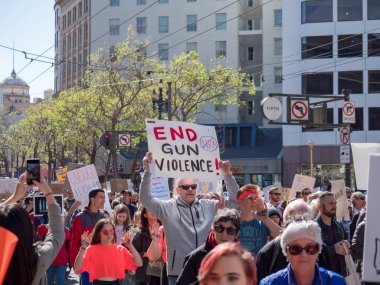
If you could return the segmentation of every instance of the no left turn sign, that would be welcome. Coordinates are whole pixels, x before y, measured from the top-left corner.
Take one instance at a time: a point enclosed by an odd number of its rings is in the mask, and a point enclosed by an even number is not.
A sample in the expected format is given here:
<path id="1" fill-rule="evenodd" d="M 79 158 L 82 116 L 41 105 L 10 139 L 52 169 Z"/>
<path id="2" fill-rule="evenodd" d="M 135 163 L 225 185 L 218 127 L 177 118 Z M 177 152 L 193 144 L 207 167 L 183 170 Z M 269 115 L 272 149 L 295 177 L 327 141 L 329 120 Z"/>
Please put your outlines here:
<path id="1" fill-rule="evenodd" d="M 118 143 L 119 147 L 130 147 L 130 135 L 128 134 L 119 134 L 119 138 Z"/>
<path id="2" fill-rule="evenodd" d="M 345 145 L 348 144 L 349 144 L 350 138 L 350 132 L 348 128 L 344 127 L 340 129 L 340 137 L 341 143 Z"/>
<path id="3" fill-rule="evenodd" d="M 290 102 L 290 107 L 291 105 L 290 112 L 290 117 L 291 121 L 308 121 L 309 119 L 309 101 L 307 100 L 295 99 L 291 99 Z"/>

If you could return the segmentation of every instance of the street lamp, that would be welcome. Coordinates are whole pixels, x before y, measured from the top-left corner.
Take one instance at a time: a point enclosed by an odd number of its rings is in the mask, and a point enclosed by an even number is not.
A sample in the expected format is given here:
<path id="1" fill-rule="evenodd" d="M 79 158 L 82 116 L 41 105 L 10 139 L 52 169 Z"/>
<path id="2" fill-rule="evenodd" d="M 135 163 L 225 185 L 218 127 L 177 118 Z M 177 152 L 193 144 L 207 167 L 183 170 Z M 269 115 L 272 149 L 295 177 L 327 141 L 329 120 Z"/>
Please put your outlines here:
<path id="1" fill-rule="evenodd" d="M 313 176 L 313 148 L 314 142 L 311 138 L 308 143 L 309 144 L 310 158 L 310 176 Z"/>
<path id="2" fill-rule="evenodd" d="M 158 111 L 159 119 L 160 121 L 162 118 L 162 114 L 164 107 L 167 113 L 168 119 L 169 120 L 171 120 L 171 82 L 168 82 L 168 88 L 167 95 L 168 97 L 165 101 L 163 98 L 163 88 L 164 84 L 162 79 L 160 79 L 158 84 L 159 90 L 158 98 L 155 90 L 153 90 L 152 99 L 153 107 L 153 111 L 155 111 L 156 107 L 156 103 L 158 107 Z"/>

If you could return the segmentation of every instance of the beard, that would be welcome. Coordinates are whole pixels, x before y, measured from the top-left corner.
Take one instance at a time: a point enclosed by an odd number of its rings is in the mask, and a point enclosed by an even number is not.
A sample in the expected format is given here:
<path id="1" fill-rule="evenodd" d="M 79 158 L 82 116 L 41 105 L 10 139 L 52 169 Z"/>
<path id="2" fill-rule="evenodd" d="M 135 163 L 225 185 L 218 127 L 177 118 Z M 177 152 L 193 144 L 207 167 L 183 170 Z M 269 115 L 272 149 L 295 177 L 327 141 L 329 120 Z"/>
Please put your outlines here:
<path id="1" fill-rule="evenodd" d="M 331 218 L 335 218 L 336 216 L 336 209 L 334 209 L 334 208 L 329 211 L 326 209 L 325 205 L 322 205 L 322 214 Z"/>

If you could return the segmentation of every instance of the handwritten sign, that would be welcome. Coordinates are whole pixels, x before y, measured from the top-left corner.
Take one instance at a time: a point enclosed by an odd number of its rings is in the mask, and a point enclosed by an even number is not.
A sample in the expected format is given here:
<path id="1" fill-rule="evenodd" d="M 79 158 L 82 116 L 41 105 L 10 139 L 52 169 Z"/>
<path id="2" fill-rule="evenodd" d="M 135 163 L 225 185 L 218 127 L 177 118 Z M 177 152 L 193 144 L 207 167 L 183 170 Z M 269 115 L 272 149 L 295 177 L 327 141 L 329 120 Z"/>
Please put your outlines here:
<path id="1" fill-rule="evenodd" d="M 169 200 L 170 198 L 170 194 L 169 187 L 168 178 L 160 177 L 152 177 L 152 195 L 156 198 L 162 200 Z"/>
<path id="2" fill-rule="evenodd" d="M 301 193 L 302 189 L 307 188 L 313 189 L 314 188 L 315 180 L 316 180 L 314 177 L 306 176 L 298 174 L 295 174 L 295 176 L 292 185 L 289 195 L 289 200 L 294 199 L 296 196 L 296 192 L 300 191 Z"/>
<path id="3" fill-rule="evenodd" d="M 331 181 L 331 191 L 334 195 L 336 199 L 337 204 L 336 205 L 336 219 L 339 221 L 349 221 L 350 219 L 348 207 L 348 202 L 346 196 L 345 181 L 343 180 L 338 180 L 334 181 Z"/>
<path id="4" fill-rule="evenodd" d="M 96 170 L 93 164 L 67 172 L 67 177 L 76 200 L 81 202 L 81 209 L 88 205 L 89 201 L 89 196 L 88 198 L 89 193 L 92 189 L 101 187 Z"/>
<path id="5" fill-rule="evenodd" d="M 209 181 L 222 179 L 222 174 L 219 168 L 219 146 L 214 126 L 205 126 L 183 122 L 174 122 L 170 121 L 146 119 L 146 124 L 148 139 L 148 145 L 149 151 L 153 153 L 154 161 L 154 166 L 151 170 L 158 176 L 177 178 L 194 178 Z"/>
<path id="6" fill-rule="evenodd" d="M 19 179 L 13 178 L 11 179 L 0 179 L 0 193 L 13 193 L 15 191 L 18 180 Z"/>

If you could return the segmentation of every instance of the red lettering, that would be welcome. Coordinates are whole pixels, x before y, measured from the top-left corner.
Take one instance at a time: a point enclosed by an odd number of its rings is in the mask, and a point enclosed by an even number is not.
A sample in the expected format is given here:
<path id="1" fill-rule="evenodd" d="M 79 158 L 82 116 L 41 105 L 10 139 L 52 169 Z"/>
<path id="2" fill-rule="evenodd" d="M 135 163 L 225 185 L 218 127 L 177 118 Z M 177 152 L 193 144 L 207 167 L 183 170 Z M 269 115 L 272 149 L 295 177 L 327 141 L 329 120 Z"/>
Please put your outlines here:
<path id="1" fill-rule="evenodd" d="M 162 127 L 154 127 L 153 129 L 154 135 L 157 141 L 158 140 L 165 140 L 167 139 L 166 136 L 160 136 L 165 134 L 164 130 L 163 132 L 164 128 L 163 125 Z"/>
<path id="2" fill-rule="evenodd" d="M 197 135 L 195 131 L 191 129 L 186 129 L 186 134 L 190 142 L 195 141 L 197 139 Z"/>
<path id="3" fill-rule="evenodd" d="M 174 141 L 176 140 L 175 136 L 176 134 L 179 138 L 183 139 L 184 137 L 183 131 L 181 126 L 178 127 L 179 132 L 177 132 L 174 128 L 170 128 L 170 132 L 172 140 Z"/>

